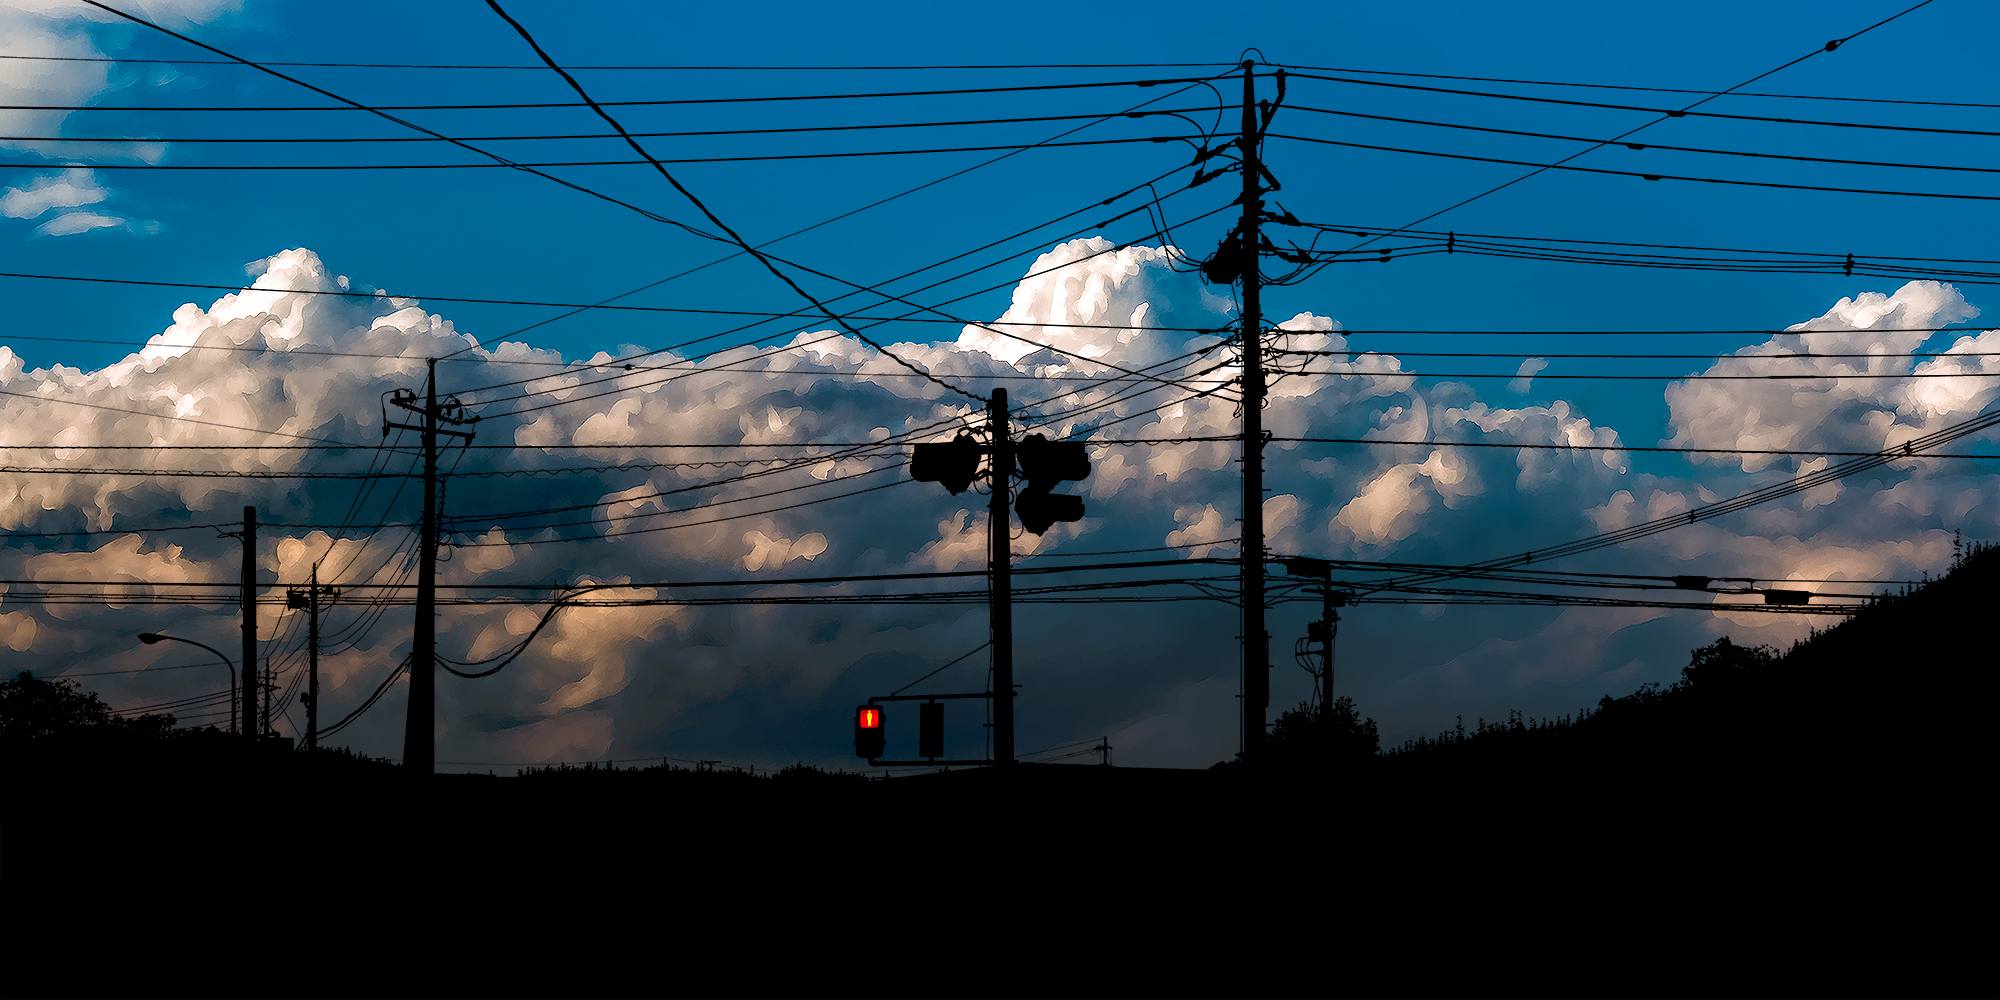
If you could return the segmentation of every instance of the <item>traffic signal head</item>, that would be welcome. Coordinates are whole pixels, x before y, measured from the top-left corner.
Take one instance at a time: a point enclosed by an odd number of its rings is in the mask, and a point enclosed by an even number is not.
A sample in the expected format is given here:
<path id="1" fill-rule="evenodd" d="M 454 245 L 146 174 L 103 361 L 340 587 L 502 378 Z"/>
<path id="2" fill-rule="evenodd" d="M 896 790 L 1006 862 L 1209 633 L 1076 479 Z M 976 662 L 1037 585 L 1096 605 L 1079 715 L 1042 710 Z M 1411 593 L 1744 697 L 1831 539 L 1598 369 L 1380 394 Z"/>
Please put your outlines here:
<path id="1" fill-rule="evenodd" d="M 933 701 L 920 704 L 919 733 L 919 756 L 934 759 L 943 756 L 944 740 L 943 736 L 944 704 Z"/>
<path id="2" fill-rule="evenodd" d="M 1085 512 L 1085 503 L 1082 497 L 1065 494 L 1040 493 L 1025 490 L 1016 498 L 1015 507 L 1018 518 L 1025 529 L 1037 535 L 1044 534 L 1054 523 L 1081 521 Z"/>
<path id="3" fill-rule="evenodd" d="M 872 760 L 884 755 L 886 738 L 881 707 L 873 704 L 858 706 L 855 712 L 855 748 L 857 756 Z"/>
<path id="4" fill-rule="evenodd" d="M 1028 434 L 1017 446 L 1016 455 L 1023 477 L 1031 483 L 1045 482 L 1052 486 L 1060 482 L 1082 480 L 1091 475 L 1091 466 L 1085 446 L 1081 441 L 1049 441 L 1042 433 Z"/>
<path id="5" fill-rule="evenodd" d="M 1072 495 L 1052 493 L 1053 488 L 1061 482 L 1085 479 L 1092 473 L 1088 455 L 1082 442 L 1068 441 L 1050 441 L 1042 434 L 1028 434 L 1016 447 L 1016 458 L 1026 485 L 1015 499 L 1015 509 L 1023 527 L 1032 533 L 1043 534 L 1055 523 L 1080 521 L 1085 514 L 1084 498 Z"/>
<path id="6" fill-rule="evenodd" d="M 915 444 L 911 465 L 911 476 L 915 481 L 938 482 L 954 495 L 966 491 L 977 476 L 980 448 L 970 434 L 961 432 L 951 442 Z"/>

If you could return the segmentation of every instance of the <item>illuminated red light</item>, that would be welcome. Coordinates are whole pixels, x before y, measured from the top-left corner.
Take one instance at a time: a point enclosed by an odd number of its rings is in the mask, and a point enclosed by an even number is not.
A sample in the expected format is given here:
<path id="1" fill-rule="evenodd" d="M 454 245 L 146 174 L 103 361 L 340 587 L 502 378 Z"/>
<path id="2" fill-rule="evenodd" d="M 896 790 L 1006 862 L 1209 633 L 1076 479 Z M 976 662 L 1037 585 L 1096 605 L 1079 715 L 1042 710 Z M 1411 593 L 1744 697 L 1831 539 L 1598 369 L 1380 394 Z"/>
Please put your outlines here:
<path id="1" fill-rule="evenodd" d="M 859 710 L 857 721 L 858 728 L 865 729 L 877 729 L 881 727 L 881 714 L 879 708 L 871 707 L 865 707 Z"/>

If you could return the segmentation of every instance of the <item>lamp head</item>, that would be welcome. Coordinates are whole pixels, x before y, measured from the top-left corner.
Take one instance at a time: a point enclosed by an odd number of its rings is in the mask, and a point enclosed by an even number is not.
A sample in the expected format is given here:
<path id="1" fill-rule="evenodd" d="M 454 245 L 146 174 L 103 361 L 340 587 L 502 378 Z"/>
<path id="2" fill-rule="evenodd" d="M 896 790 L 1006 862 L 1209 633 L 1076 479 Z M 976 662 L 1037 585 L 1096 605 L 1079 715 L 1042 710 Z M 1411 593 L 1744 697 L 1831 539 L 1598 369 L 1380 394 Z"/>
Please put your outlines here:
<path id="1" fill-rule="evenodd" d="M 149 632 L 139 634 L 138 638 L 142 643 L 150 645 L 162 641 L 165 637 L 159 634 Z"/>

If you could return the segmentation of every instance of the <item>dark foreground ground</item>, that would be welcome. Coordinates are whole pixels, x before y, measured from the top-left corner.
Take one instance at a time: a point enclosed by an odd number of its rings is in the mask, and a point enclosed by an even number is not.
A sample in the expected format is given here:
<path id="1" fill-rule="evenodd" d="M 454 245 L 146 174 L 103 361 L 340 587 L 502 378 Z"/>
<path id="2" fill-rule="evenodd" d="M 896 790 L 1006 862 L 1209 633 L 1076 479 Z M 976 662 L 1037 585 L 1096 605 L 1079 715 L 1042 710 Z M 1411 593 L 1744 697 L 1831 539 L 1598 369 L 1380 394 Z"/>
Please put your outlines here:
<path id="1" fill-rule="evenodd" d="M 8 996 L 63 995 L 1601 995 L 1990 996 L 2000 992 L 2000 828 L 1990 784 L 1849 762 L 1784 761 L 1627 774 L 1494 768 L 1445 776 L 1367 771 L 1255 781 L 1225 772 L 1037 771 L 1003 782 L 988 774 L 786 787 L 728 782 L 537 782 L 531 779 L 340 780 L 243 773 L 224 787 L 153 780 L 69 779 L 14 785 L 0 827 L 0 990 Z"/>

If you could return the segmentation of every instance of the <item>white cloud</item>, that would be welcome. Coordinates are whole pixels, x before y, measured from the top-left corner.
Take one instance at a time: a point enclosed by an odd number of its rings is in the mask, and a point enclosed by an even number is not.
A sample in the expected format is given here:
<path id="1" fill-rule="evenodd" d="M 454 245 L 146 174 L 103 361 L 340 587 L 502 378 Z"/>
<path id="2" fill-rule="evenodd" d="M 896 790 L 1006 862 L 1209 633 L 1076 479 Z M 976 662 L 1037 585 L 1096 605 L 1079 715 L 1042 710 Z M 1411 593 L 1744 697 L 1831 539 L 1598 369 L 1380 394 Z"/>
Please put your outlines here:
<path id="1" fill-rule="evenodd" d="M 31 177 L 25 185 L 10 187 L 0 194 L 0 213 L 15 219 L 34 219 L 54 209 L 65 209 L 100 203 L 108 197 L 107 193 L 98 183 L 92 171 L 83 167 Z"/>
<path id="2" fill-rule="evenodd" d="M 0 109 L 0 136 L 62 136 L 71 112 L 35 109 L 93 105 L 101 96 L 126 87 L 156 84 L 173 72 L 163 68 L 136 69 L 101 60 L 109 54 L 97 44 L 95 33 L 113 24 L 127 23 L 108 13 L 72 0 L 13 0 L 0 6 L 0 36 L 9 55 L 24 57 L 0 60 L 0 105 L 14 110 Z M 8 190 L 0 199 L 0 215 L 29 220 L 53 210 L 103 203 L 108 194 L 85 169 L 39 178 Z M 134 0 L 125 7 L 149 19 L 170 24 L 201 23 L 240 9 L 243 0 Z M 119 226 L 139 234 L 151 231 L 151 223 L 134 223 L 100 212 L 62 216 L 38 227 L 45 235 L 60 236 Z M 166 153 L 157 143 L 99 144 L 92 149 L 95 155 L 157 161 Z M 0 141 L 0 146 L 34 152 L 54 158 L 70 158 L 77 147 L 19 139 Z"/>
<path id="3" fill-rule="evenodd" d="M 1842 299 L 1822 316 L 1789 329 L 1809 334 L 1785 333 L 1740 350 L 1703 370 L 1706 375 L 1749 375 L 1775 372 L 1824 374 L 1825 380 L 1723 380 L 1675 382 L 1666 389 L 1673 446 L 1782 450 L 1808 443 L 1840 449 L 1879 450 L 1977 413 L 2000 393 L 1991 379 L 1901 379 L 1880 377 L 1913 373 L 1920 365 L 1910 357 L 1944 325 L 1977 317 L 1979 311 L 1952 285 L 1933 281 L 1911 281 L 1889 296 L 1873 292 Z M 1777 464 L 1782 459 L 1759 455 L 1697 457 L 1696 462 L 1736 464 L 1749 473 Z M 1989 359 L 1927 361 L 1925 372 L 1979 368 Z M 1854 358 L 1824 357 L 1830 354 L 1855 354 Z M 1989 342 L 1966 338 L 1961 344 Z"/>
<path id="4" fill-rule="evenodd" d="M 1517 370 L 1516 377 L 1508 382 L 1508 391 L 1518 394 L 1524 394 L 1530 391 L 1533 376 L 1546 369 L 1548 362 L 1545 358 L 1530 358 L 1523 361 Z"/>
<path id="5" fill-rule="evenodd" d="M 540 470 L 544 476 L 453 479 L 445 499 L 449 515 L 576 507 L 558 516 L 459 520 L 441 580 L 656 583 L 808 570 L 813 576 L 981 568 L 989 548 L 982 499 L 916 484 L 789 510 L 775 509 L 898 478 L 853 458 L 776 471 L 774 462 L 553 473 L 622 453 L 542 451 L 549 446 L 681 442 L 785 444 L 869 440 L 938 422 L 932 440 L 978 417 L 967 403 L 901 371 L 847 336 L 754 358 L 747 348 L 718 357 L 737 366 L 686 378 L 624 377 L 645 387 L 516 417 L 489 406 L 478 440 L 529 446 L 515 452 L 467 452 L 461 472 Z M 440 678 L 443 758 L 630 756 L 672 745 L 709 752 L 812 733 L 828 699 L 897 686 L 984 640 L 983 613 L 974 605 L 653 607 L 567 609 L 507 671 L 477 683 Z M 244 290 L 179 308 L 139 352 L 98 369 L 30 368 L 0 345 L 0 383 L 35 398 L 0 397 L 0 420 L 17 439 L 51 442 L 12 461 L 75 467 L 141 460 L 59 447 L 98 442 L 199 445 L 255 441 L 243 432 L 60 404 L 60 398 L 356 442 L 381 441 L 381 394 L 420 384 L 424 357 L 471 347 L 467 359 L 558 360 L 525 343 L 478 346 L 450 320 L 409 299 L 299 294 L 361 287 L 297 248 L 257 263 Z M 1328 448 L 1275 441 L 1267 447 L 1271 546 L 1304 554 L 1462 562 L 1670 514 L 1764 481 L 1739 468 L 1708 466 L 1700 482 L 1634 473 L 1622 451 L 1479 450 L 1397 445 Z M 1604 692 L 1602 674 L 1552 671 L 1534 661 L 1587 648 L 1616 670 L 1638 661 L 1671 677 L 1673 653 L 1726 626 L 1777 636 L 1792 625 L 1742 614 L 1621 617 L 1578 612 L 1544 635 L 1554 613 L 1449 608 L 1449 629 L 1371 606 L 1343 625 L 1343 678 L 1395 736 L 1433 725 L 1453 710 L 1567 710 Z M 2000 536 L 1989 486 L 1951 469 L 1901 462 L 1836 488 L 1662 535 L 1618 554 L 1623 564 L 1724 574 L 1862 578 L 1911 575 L 1942 564 L 1955 526 L 1976 538 Z M 1017 611 L 1024 724 L 1102 733 L 1121 722 L 1157 736 L 1186 691 L 1234 689 L 1233 609 L 1216 602 L 1187 605 L 1025 605 Z M 405 528 L 344 540 L 274 525 L 336 523 L 357 498 L 356 484 L 78 474 L 0 474 L 0 530 L 63 531 L 228 520 L 252 502 L 266 522 L 266 564 L 284 583 L 300 581 L 316 558 L 337 582 L 394 580 L 407 564 Z M 1539 442 L 1619 448 L 1621 436 L 1564 402 L 1496 407 L 1462 384 L 1417 385 L 1394 356 L 1351 354 L 1331 318 L 1304 314 L 1284 324 L 1286 349 L 1316 351 L 1312 374 L 1280 378 L 1265 416 L 1279 436 Z M 1200 544 L 1236 535 L 1237 447 L 1234 441 L 1093 448 L 1086 521 L 1039 536 L 1016 532 L 1015 552 L 1181 545 L 1195 558 L 1234 550 Z M 1101 273 L 1071 282 L 1031 279 L 1009 314 L 1036 321 L 1221 326 L 1228 306 L 1157 252 L 1107 254 Z M 0 592 L 0 640 L 22 664 L 144 666 L 158 659 L 124 637 L 170 623 L 223 649 L 233 642 L 234 612 L 42 605 Z M 175 581 L 235 579 L 236 544 L 209 531 L 20 541 L 0 551 L 0 580 L 110 575 L 135 594 Z M 1730 419 L 1706 382 L 1667 394 L 1676 433 L 1792 442 L 1916 431 L 1991 403 L 1984 390 L 1928 380 L 1856 403 L 1857 432 L 1837 406 L 1808 426 Z M 1078 384 L 1005 382 L 1020 400 L 1060 396 L 1034 409 L 1050 435 L 1094 427 L 1091 438 L 1161 441 L 1235 432 L 1235 402 L 1162 389 L 1110 402 L 1119 385 L 1068 395 Z M 393 608 L 371 631 L 357 627 L 365 592 L 354 592 L 328 626 L 354 629 L 321 659 L 327 707 L 359 704 L 407 647 L 408 612 Z M 1092 362 L 1016 352 L 971 328 L 954 341 L 898 345 L 911 360 L 974 387 L 994 373 L 1117 374 Z M 540 608 L 453 604 L 440 617 L 440 644 L 453 655 L 476 660 L 509 650 L 535 626 Z M 1070 351 L 1127 366 L 1211 346 L 1214 337 L 1038 326 Z M 369 454 L 275 450 L 173 451 L 170 464 L 244 473 L 363 469 Z M 1910 288 L 1837 305 L 1838 321 L 1907 325 L 1969 310 L 1955 292 Z M 378 753 L 397 748 L 400 694 L 342 736 Z M 358 521 L 408 522 L 415 491 L 384 482 L 359 505 Z M 452 389 L 523 377 L 524 369 L 471 363 L 440 366 Z M 1929 365 L 1979 367 L 1994 335 L 1980 334 Z M 574 400 L 599 372 L 533 368 Z M 1083 240 L 1054 249 L 1031 268 L 1041 270 L 1108 244 Z M 1225 359 L 1219 350 L 1164 370 L 1183 378 Z M 1286 606 L 1272 619 L 1275 636 L 1295 634 L 1299 614 Z M 803 741 L 786 758 L 824 759 L 839 749 Z M 674 586 L 613 591 L 690 598 Z M 1069 642 L 1061 665 L 1047 661 L 1055 634 Z M 1186 753 L 1217 760 L 1230 747 L 1205 744 Z M 1752 405 L 1784 409 L 1753 382 Z"/>
<path id="6" fill-rule="evenodd" d="M 37 231 L 48 236 L 62 236 L 77 235 L 100 229 L 128 227 L 129 222 L 122 217 L 93 212 L 73 212 L 61 213 L 37 227 Z"/>

